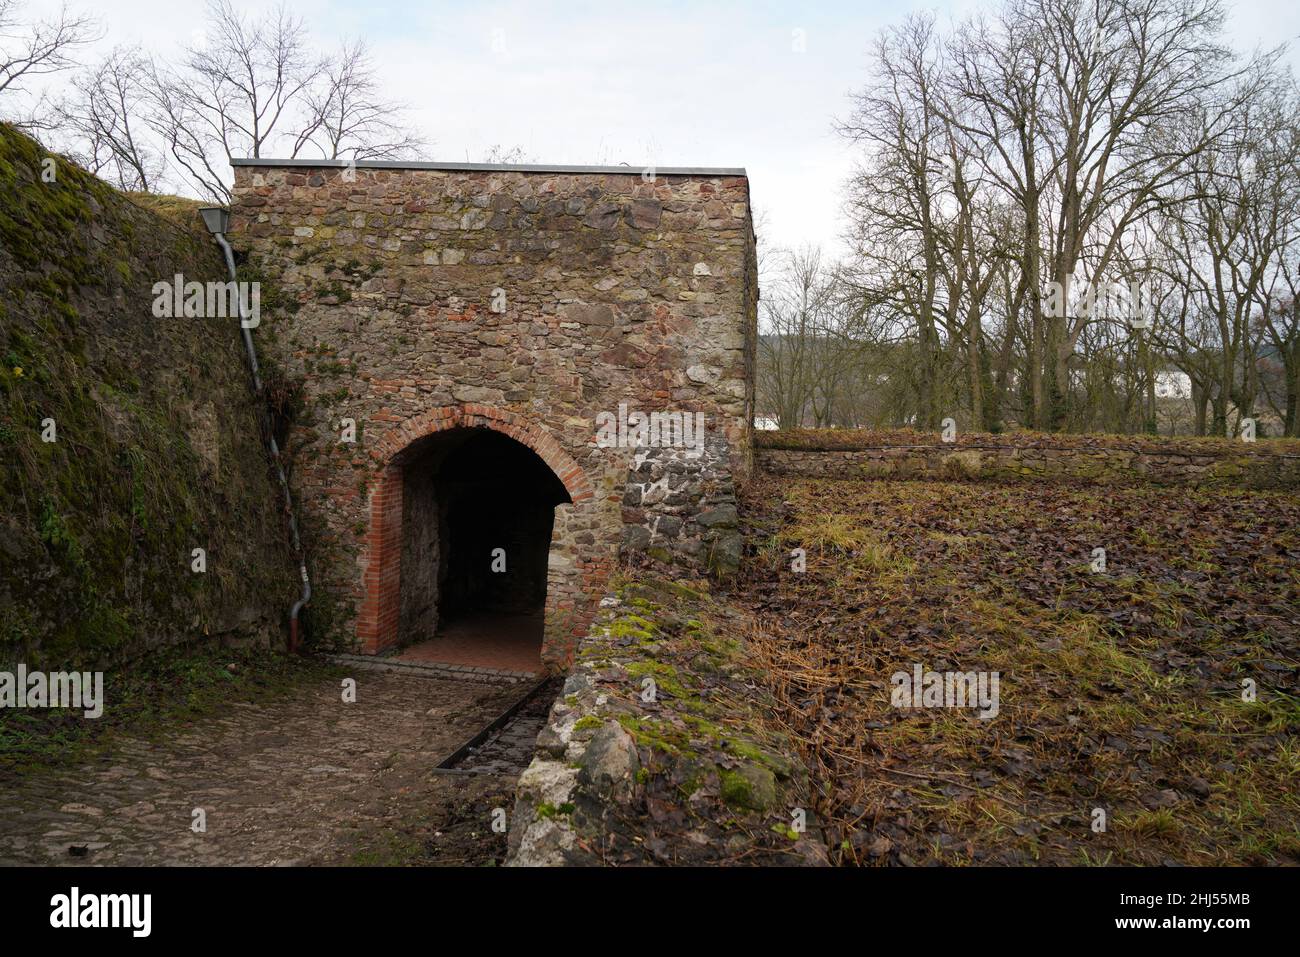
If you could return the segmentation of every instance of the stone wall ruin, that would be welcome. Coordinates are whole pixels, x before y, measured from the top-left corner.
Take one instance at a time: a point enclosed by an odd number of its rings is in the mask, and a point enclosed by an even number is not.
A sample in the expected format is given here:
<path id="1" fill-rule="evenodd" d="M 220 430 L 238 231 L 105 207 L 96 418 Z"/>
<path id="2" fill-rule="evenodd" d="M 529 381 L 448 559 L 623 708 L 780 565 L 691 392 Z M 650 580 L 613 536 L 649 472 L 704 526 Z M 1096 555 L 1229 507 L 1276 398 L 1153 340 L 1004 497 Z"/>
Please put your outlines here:
<path id="1" fill-rule="evenodd" d="M 253 159 L 236 163 L 231 238 L 255 277 L 275 277 L 264 292 L 260 346 L 287 381 L 299 383 L 302 403 L 287 447 L 317 587 L 334 610 L 323 617 L 332 636 L 373 653 L 410 643 L 434 627 L 449 587 L 475 593 L 485 585 L 448 583 L 446 550 L 481 552 L 489 543 L 452 528 L 447 505 L 438 503 L 436 464 L 486 429 L 521 447 L 516 454 L 496 448 L 520 484 L 487 488 L 488 474 L 462 462 L 461 492 L 495 496 L 505 509 L 524 496 L 554 513 L 525 520 L 533 543 L 549 529 L 544 567 L 526 542 L 511 544 L 533 579 L 545 576 L 545 661 L 556 666 L 568 660 L 621 553 L 643 552 L 696 569 L 726 573 L 740 557 L 733 482 L 750 473 L 757 278 L 747 179 L 743 171 L 364 163 L 353 166 Z M 704 436 L 675 434 L 665 447 L 636 441 L 641 423 L 653 412 L 703 415 Z M 354 422 L 355 443 L 340 439 Z"/>

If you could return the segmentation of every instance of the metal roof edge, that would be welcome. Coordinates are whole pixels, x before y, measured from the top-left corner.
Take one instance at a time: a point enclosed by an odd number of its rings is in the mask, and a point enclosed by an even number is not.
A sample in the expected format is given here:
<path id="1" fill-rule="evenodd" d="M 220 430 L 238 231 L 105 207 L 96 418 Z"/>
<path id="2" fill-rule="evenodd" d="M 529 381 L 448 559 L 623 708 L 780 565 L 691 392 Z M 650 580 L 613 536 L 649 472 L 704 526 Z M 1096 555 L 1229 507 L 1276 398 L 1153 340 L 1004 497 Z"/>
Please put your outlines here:
<path id="1" fill-rule="evenodd" d="M 231 165 L 235 167 L 276 168 L 346 168 L 350 166 L 363 169 L 425 170 L 542 173 L 565 174 L 641 175 L 647 171 L 656 176 L 680 176 L 747 177 L 746 169 L 742 168 L 629 166 L 623 165 L 613 166 L 465 163 L 388 160 L 364 160 L 353 162 L 341 160 L 315 159 L 287 159 L 231 158 Z"/>

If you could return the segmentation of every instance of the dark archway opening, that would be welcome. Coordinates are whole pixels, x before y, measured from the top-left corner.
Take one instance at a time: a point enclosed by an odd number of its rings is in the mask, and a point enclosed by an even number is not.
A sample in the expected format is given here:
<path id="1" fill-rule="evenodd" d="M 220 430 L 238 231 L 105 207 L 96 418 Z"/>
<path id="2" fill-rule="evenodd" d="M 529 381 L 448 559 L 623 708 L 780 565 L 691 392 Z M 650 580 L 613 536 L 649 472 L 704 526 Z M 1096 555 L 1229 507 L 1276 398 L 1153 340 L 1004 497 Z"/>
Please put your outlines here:
<path id="1" fill-rule="evenodd" d="M 540 669 L 548 561 L 555 507 L 571 500 L 562 482 L 533 450 L 504 434 L 489 429 L 455 428 L 428 436 L 413 445 L 402 457 L 403 485 L 400 640 L 404 658 L 532 671 Z"/>

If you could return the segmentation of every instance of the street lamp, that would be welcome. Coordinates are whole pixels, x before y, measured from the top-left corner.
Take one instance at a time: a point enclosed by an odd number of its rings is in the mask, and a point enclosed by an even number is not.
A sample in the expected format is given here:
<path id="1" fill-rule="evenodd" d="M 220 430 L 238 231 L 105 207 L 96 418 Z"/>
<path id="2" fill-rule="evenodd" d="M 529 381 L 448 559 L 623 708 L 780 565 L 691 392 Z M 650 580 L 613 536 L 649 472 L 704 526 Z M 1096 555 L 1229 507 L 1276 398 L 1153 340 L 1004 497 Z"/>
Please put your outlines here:
<path id="1" fill-rule="evenodd" d="M 214 235 L 225 235 L 228 230 L 230 218 L 230 210 L 223 207 L 202 207 L 199 211 L 208 230 Z"/>

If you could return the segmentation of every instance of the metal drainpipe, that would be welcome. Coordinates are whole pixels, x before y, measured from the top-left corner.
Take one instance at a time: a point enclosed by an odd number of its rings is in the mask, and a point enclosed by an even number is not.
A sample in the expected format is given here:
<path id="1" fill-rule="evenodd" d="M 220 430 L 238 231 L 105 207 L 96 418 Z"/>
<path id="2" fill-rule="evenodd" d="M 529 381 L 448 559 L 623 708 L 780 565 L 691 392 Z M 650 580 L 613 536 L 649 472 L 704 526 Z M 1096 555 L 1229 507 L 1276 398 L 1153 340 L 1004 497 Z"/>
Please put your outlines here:
<path id="1" fill-rule="evenodd" d="M 281 460 L 278 444 L 273 434 L 268 434 L 269 445 L 284 497 L 286 511 L 288 515 L 294 552 L 299 558 L 299 567 L 302 584 L 301 598 L 292 606 L 290 613 L 290 631 L 288 651 L 292 653 L 298 651 L 300 610 L 310 601 L 312 591 L 288 482 Z M 244 296 L 237 294 L 241 331 L 257 397 L 264 401 L 263 387 L 250 328 L 246 324 Z M 212 233 L 223 251 L 231 283 L 238 281 L 232 248 L 223 233 Z"/>

